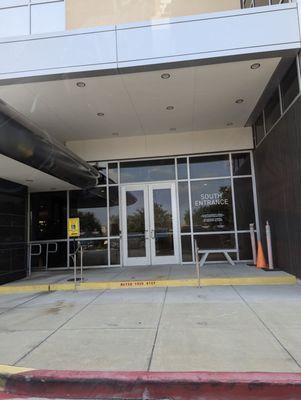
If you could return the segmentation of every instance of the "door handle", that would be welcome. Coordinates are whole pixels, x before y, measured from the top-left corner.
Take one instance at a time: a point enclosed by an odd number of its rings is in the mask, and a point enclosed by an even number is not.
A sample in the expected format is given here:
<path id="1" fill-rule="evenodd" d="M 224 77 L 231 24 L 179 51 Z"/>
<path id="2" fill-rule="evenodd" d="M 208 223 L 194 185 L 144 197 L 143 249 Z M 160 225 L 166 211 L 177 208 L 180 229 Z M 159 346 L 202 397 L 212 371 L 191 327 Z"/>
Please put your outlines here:
<path id="1" fill-rule="evenodd" d="M 152 228 L 151 233 L 151 238 L 154 239 L 155 239 L 155 232 Z"/>
<path id="2" fill-rule="evenodd" d="M 149 237 L 149 231 L 147 230 L 145 230 L 145 239 L 147 239 L 148 241 Z"/>

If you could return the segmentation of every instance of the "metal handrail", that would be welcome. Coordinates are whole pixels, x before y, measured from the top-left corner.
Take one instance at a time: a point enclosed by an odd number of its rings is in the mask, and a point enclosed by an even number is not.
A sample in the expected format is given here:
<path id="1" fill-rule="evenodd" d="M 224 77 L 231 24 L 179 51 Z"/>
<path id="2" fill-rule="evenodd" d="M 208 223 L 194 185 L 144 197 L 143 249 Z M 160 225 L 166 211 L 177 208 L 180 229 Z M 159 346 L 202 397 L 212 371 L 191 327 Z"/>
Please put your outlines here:
<path id="1" fill-rule="evenodd" d="M 75 250 L 70 256 L 73 257 L 74 274 L 74 287 L 76 291 L 77 285 L 77 254 L 80 253 L 80 283 L 84 282 L 83 281 L 83 245 L 79 242 L 77 240 L 77 246 Z"/>

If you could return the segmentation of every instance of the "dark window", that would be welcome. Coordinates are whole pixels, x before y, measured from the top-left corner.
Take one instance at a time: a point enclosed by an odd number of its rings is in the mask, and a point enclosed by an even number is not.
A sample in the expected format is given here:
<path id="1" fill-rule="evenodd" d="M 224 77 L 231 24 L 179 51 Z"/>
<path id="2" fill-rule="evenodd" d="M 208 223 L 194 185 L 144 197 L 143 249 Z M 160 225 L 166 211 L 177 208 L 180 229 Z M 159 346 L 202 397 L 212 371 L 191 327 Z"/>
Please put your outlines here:
<path id="1" fill-rule="evenodd" d="M 268 132 L 273 126 L 280 117 L 281 115 L 280 105 L 279 92 L 278 88 L 277 88 L 268 103 L 264 111 L 265 111 L 265 119 L 266 131 Z"/>
<path id="2" fill-rule="evenodd" d="M 67 235 L 67 197 L 66 192 L 44 192 L 42 193 L 37 193 L 31 194 L 31 198 L 30 202 L 31 208 L 31 240 L 35 241 L 61 239 L 66 239 Z"/>
<path id="3" fill-rule="evenodd" d="M 252 249 L 251 244 L 250 233 L 240 233 L 239 235 L 238 233 L 238 238 L 239 254 L 240 260 L 246 260 L 244 261 L 251 260 L 252 260 Z"/>
<path id="4" fill-rule="evenodd" d="M 214 156 L 190 157 L 190 179 L 204 178 L 215 177 L 230 176 L 230 168 L 229 155 L 216 155 Z"/>
<path id="5" fill-rule="evenodd" d="M 258 145 L 263 138 L 264 138 L 265 134 L 264 125 L 263 114 L 261 114 L 257 120 L 254 125 L 254 132 L 256 145 Z"/>
<path id="6" fill-rule="evenodd" d="M 242 153 L 240 154 L 233 154 L 232 156 L 233 174 L 234 176 L 247 175 L 251 175 L 251 166 L 250 153 Z"/>
<path id="7" fill-rule="evenodd" d="M 120 240 L 118 239 L 111 239 L 110 242 L 110 259 L 111 265 L 119 265 L 120 263 Z"/>
<path id="8" fill-rule="evenodd" d="M 108 264 L 108 244 L 107 240 L 92 240 L 90 241 L 82 241 L 83 249 L 84 249 L 83 256 L 83 265 L 86 266 L 107 266 Z"/>
<path id="9" fill-rule="evenodd" d="M 187 158 L 180 158 L 178 159 L 177 160 L 177 166 L 178 178 L 179 180 L 186 179 L 188 178 L 187 173 Z"/>
<path id="10" fill-rule="evenodd" d="M 280 86 L 281 86 L 282 102 L 284 110 L 288 108 L 288 107 L 296 97 L 298 95 L 299 91 L 299 87 L 298 74 L 296 60 L 292 65 L 283 79 Z"/>
<path id="11" fill-rule="evenodd" d="M 235 202 L 236 210 L 237 226 L 238 230 L 249 230 L 250 223 L 255 223 L 254 201 L 253 196 L 252 178 L 238 178 L 234 180 L 234 184 Z"/>
<path id="12" fill-rule="evenodd" d="M 194 232 L 215 231 L 228 231 L 234 229 L 233 220 L 232 195 L 231 188 L 231 183 L 230 179 L 219 179 L 217 180 L 195 181 L 191 183 L 191 195 L 193 219 L 193 228 Z"/>
<path id="13" fill-rule="evenodd" d="M 120 232 L 119 219 L 119 193 L 118 186 L 113 186 L 109 187 L 109 210 L 110 230 L 110 236 L 119 236 Z"/>
<path id="14" fill-rule="evenodd" d="M 120 177 L 121 183 L 142 182 L 152 181 L 156 181 L 175 180 L 175 159 L 165 159 L 163 160 L 135 161 L 136 162 L 120 162 Z"/>
<path id="15" fill-rule="evenodd" d="M 182 261 L 185 262 L 192 262 L 193 258 L 192 257 L 192 248 L 191 237 L 190 235 L 188 236 L 181 236 L 182 254 Z"/>
<path id="16" fill-rule="evenodd" d="M 255 0 L 255 6 L 265 6 L 269 5 L 269 0 Z M 278 0 L 278 4 L 279 2 L 279 0 Z"/>
<path id="17" fill-rule="evenodd" d="M 107 236 L 107 195 L 105 187 L 102 187 L 83 191 L 70 191 L 70 217 L 80 217 L 80 223 L 81 237 L 96 237 Z"/>
<path id="18" fill-rule="evenodd" d="M 179 204 L 180 218 L 181 232 L 190 232 L 190 217 L 189 202 L 188 183 L 186 182 L 179 182 L 178 184 Z"/>

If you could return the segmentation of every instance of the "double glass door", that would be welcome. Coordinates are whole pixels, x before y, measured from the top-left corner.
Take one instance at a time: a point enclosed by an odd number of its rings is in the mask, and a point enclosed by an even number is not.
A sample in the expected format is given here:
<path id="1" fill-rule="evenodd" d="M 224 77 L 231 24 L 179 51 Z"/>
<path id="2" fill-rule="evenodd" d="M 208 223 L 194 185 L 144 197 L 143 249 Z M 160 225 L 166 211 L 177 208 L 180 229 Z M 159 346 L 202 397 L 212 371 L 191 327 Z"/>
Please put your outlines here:
<path id="1" fill-rule="evenodd" d="M 124 265 L 148 265 L 178 263 L 178 252 L 177 229 L 175 184 L 171 183 L 159 183 L 157 184 L 129 185 L 122 187 L 122 204 L 123 224 L 122 229 L 124 261 Z"/>

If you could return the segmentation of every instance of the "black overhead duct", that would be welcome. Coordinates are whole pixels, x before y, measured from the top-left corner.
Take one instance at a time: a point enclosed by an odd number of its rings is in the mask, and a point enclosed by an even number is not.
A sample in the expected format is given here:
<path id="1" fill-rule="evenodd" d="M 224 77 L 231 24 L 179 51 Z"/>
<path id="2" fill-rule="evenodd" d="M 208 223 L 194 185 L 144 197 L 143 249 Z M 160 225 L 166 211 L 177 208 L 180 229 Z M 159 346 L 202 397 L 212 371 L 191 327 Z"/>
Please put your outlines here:
<path id="1" fill-rule="evenodd" d="M 8 157 L 16 160 L 36 169 L 40 170 L 80 188 L 85 189 L 95 187 L 97 184 L 99 173 L 96 169 L 80 158 L 45 132 L 30 123 L 21 116 L 16 115 L 10 108 L 1 102 L 0 119 L 0 153 Z"/>

